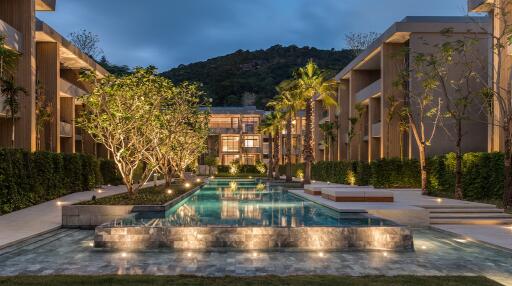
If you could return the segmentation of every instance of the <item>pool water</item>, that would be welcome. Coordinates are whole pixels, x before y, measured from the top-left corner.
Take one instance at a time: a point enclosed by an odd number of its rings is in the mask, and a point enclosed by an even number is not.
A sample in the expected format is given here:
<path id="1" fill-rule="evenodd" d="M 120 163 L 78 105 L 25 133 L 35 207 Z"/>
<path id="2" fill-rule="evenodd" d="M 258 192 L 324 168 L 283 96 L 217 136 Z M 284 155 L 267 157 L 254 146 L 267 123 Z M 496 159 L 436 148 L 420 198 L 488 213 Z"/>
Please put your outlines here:
<path id="1" fill-rule="evenodd" d="M 241 227 L 245 226 L 276 227 L 288 227 L 321 226 L 331 227 L 344 226 L 387 226 L 396 225 L 391 222 L 361 213 L 340 213 L 336 211 L 298 197 L 288 192 L 282 187 L 271 187 L 258 180 L 234 180 L 216 179 L 211 181 L 195 193 L 167 211 L 164 218 L 159 220 L 162 225 L 175 226 L 228 226 Z"/>

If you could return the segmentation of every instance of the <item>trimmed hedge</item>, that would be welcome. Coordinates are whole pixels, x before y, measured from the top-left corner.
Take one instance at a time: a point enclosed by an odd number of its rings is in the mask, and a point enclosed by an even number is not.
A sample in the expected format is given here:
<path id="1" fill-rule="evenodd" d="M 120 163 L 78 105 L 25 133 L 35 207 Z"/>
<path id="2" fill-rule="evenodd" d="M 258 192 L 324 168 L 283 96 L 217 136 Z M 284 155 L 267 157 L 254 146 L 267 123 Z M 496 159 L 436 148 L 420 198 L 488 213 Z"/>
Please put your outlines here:
<path id="1" fill-rule="evenodd" d="M 500 200 L 503 198 L 504 178 L 504 155 L 501 153 L 466 153 L 463 158 L 462 171 L 463 169 L 463 182 L 464 199 L 471 200 Z M 455 185 L 455 174 L 456 156 L 453 152 L 446 155 L 433 157 L 429 159 L 428 164 L 429 173 L 428 188 L 429 194 L 436 196 L 453 197 Z"/>
<path id="2" fill-rule="evenodd" d="M 240 168 L 240 173 L 243 174 L 257 174 L 259 173 L 255 165 L 241 165 Z M 231 166 L 224 165 L 221 165 L 217 166 L 217 171 L 220 173 L 229 173 L 230 167 Z"/>
<path id="3" fill-rule="evenodd" d="M 0 149 L 0 214 L 4 214 L 63 196 L 75 192 L 87 191 L 103 183 L 102 173 L 108 174 L 117 172 L 110 166 L 105 165 L 100 171 L 100 162 L 92 156 L 81 154 L 63 154 L 47 152 L 38 152 L 32 153 L 17 149 Z M 108 181 L 114 177 L 107 177 Z"/>
<path id="4" fill-rule="evenodd" d="M 376 160 L 370 163 L 363 162 L 329 161 L 321 161 L 312 165 L 312 180 L 327 181 L 334 183 L 345 184 L 353 183 L 361 186 L 372 185 L 377 188 L 421 188 L 420 166 L 418 160 L 401 160 L 397 158 Z M 504 159 L 502 153 L 466 153 L 463 158 L 463 180 L 464 198 L 468 200 L 502 200 L 504 183 Z M 455 164 L 456 158 L 454 152 L 446 155 L 429 158 L 427 163 L 428 171 L 428 191 L 431 196 L 453 197 L 455 185 Z M 292 174 L 295 174 L 297 169 L 303 169 L 303 164 L 295 164 L 292 168 Z M 282 164 L 279 168 L 280 175 L 284 175 L 287 167 Z"/>
<path id="5" fill-rule="evenodd" d="M 100 166 L 99 167 L 100 172 L 103 179 L 103 183 L 106 184 L 114 185 L 115 186 L 123 184 L 122 176 L 120 175 L 116 165 L 114 161 L 110 160 L 101 159 L 99 162 Z"/>

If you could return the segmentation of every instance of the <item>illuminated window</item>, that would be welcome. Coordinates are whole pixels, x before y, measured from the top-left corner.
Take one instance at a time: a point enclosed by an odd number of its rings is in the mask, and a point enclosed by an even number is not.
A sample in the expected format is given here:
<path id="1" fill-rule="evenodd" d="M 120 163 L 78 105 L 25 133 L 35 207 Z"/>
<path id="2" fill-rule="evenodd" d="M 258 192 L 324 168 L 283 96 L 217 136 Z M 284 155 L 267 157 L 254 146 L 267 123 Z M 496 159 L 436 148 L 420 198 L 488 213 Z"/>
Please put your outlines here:
<path id="1" fill-rule="evenodd" d="M 249 133 L 255 133 L 257 129 L 260 119 L 259 117 L 244 117 L 243 119 L 242 117 L 243 130 L 244 132 Z"/>
<path id="2" fill-rule="evenodd" d="M 242 158 L 242 162 L 240 162 L 244 165 L 255 165 L 256 163 L 256 155 L 243 155 Z"/>
<path id="3" fill-rule="evenodd" d="M 210 128 L 239 128 L 239 122 L 238 118 L 220 117 L 212 117 L 210 118 L 210 122 L 209 124 Z"/>
<path id="4" fill-rule="evenodd" d="M 244 136 L 243 147 L 254 148 L 260 147 L 260 140 L 259 136 Z"/>
<path id="5" fill-rule="evenodd" d="M 222 152 L 239 152 L 240 150 L 240 140 L 239 136 L 223 136 L 222 139 Z"/>
<path id="6" fill-rule="evenodd" d="M 240 159 L 239 155 L 223 155 L 222 158 L 222 165 L 228 165 L 233 161 L 238 160 Z"/>

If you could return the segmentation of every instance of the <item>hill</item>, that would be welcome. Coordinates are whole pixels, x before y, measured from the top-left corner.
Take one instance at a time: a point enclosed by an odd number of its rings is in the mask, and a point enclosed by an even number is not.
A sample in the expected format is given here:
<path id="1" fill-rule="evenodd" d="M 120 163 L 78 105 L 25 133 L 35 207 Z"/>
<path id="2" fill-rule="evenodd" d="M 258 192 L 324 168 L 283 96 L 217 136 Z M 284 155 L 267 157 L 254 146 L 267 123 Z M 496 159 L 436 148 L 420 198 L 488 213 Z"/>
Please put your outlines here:
<path id="1" fill-rule="evenodd" d="M 291 46 L 285 47 L 277 45 L 265 50 L 247 51 L 239 50 L 231 54 L 210 59 L 206 61 L 183 65 L 161 74 L 177 83 L 184 81 L 192 81 L 201 82 L 209 96 L 213 99 L 213 106 L 238 106 L 244 104 L 254 104 L 260 108 L 264 108 L 269 99 L 275 97 L 275 86 L 284 80 L 289 78 L 295 69 L 305 64 L 309 59 L 313 59 L 321 68 L 330 71 L 333 75 L 347 65 L 353 58 L 353 52 L 349 50 L 320 50 L 315 48 Z"/>

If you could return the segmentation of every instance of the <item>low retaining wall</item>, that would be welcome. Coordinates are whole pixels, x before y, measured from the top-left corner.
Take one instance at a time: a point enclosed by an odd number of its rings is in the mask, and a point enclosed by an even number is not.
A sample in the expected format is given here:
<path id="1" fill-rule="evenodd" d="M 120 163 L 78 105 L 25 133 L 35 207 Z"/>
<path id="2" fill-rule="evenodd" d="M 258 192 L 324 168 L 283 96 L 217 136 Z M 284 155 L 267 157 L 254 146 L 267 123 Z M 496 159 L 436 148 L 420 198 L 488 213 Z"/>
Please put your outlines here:
<path id="1" fill-rule="evenodd" d="M 95 228 L 95 247 L 119 249 L 141 249 L 163 247 L 179 250 L 198 250 L 224 248 L 251 250 L 262 250 L 286 248 L 296 248 L 313 250 L 317 249 L 328 250 L 379 250 L 414 251 L 412 232 L 407 228 L 398 226 L 382 227 L 310 227 L 288 228 L 262 227 L 127 227 L 113 227 L 106 225 Z"/>
<path id="2" fill-rule="evenodd" d="M 72 228 L 93 229 L 98 226 L 112 221 L 125 218 L 132 213 L 161 213 L 163 218 L 166 211 L 174 206 L 200 189 L 202 185 L 170 201 L 163 205 L 111 205 L 70 205 L 62 207 L 62 227 L 67 228 Z"/>

